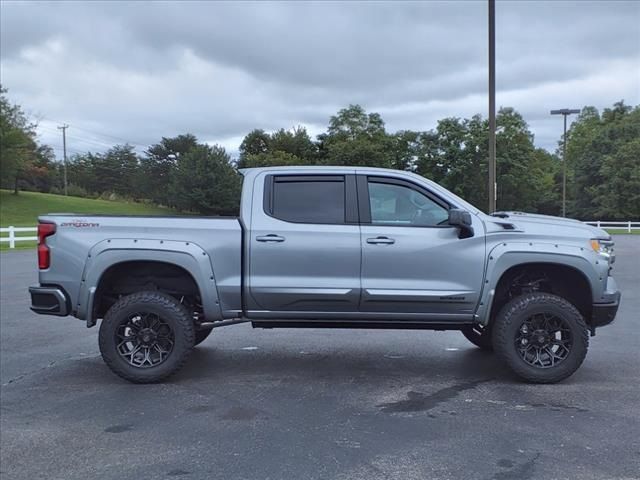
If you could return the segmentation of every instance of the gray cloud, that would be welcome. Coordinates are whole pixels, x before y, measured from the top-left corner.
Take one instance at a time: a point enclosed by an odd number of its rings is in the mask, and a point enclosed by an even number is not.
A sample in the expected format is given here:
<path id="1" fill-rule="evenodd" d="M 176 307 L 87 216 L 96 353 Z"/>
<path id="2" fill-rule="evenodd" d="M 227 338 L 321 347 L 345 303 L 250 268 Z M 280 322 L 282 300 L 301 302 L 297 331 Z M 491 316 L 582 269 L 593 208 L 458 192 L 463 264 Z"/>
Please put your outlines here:
<path id="1" fill-rule="evenodd" d="M 453 2 L 368 3 L 290 2 L 278 3 L 170 2 L 148 3 L 136 2 L 2 3 L 0 37 L 1 82 L 10 89 L 10 96 L 40 118 L 42 139 L 59 147 L 56 122 L 68 122 L 76 150 L 97 149 L 119 138 L 143 146 L 166 136 L 189 131 L 210 142 L 220 142 L 235 151 L 242 136 L 255 127 L 271 130 L 301 124 L 318 133 L 337 109 L 354 102 L 381 113 L 391 129 L 432 129 L 440 117 L 486 114 L 486 5 L 485 1 Z M 633 104 L 640 104 L 640 2 L 519 2 L 497 3 L 497 103 L 518 109 L 529 122 L 540 146 L 553 148 L 558 138 L 559 127 L 547 112 L 552 107 L 593 105 L 602 108 L 622 98 Z"/>

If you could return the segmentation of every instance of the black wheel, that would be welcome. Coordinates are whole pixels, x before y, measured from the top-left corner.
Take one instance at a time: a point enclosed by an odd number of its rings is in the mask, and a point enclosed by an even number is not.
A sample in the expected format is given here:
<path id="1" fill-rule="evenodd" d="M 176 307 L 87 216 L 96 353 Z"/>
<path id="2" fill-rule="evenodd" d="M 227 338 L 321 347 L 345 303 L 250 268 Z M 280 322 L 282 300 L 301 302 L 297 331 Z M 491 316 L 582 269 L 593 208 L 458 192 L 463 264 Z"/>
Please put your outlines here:
<path id="1" fill-rule="evenodd" d="M 109 309 L 100 326 L 99 337 L 100 351 L 105 362 L 113 372 L 125 379 L 135 383 L 148 383 L 160 381 L 177 371 L 185 362 L 194 345 L 195 338 L 194 321 L 187 309 L 174 298 L 164 293 L 150 291 L 140 292 L 121 298 Z"/>
<path id="2" fill-rule="evenodd" d="M 208 338 L 213 329 L 212 327 L 210 328 L 204 329 L 200 329 L 195 331 L 195 341 L 194 345 L 198 345 Z"/>
<path id="3" fill-rule="evenodd" d="M 493 344 L 497 354 L 518 376 L 527 381 L 535 383 L 555 383 L 572 375 L 582 363 L 588 350 L 588 329 L 579 311 L 565 299 L 548 293 L 529 293 L 513 299 L 503 307 L 493 324 Z"/>
<path id="4" fill-rule="evenodd" d="M 492 351 L 493 349 L 491 330 L 486 327 L 479 325 L 473 325 L 475 326 L 465 328 L 461 330 L 462 334 L 472 343 L 483 350 Z"/>

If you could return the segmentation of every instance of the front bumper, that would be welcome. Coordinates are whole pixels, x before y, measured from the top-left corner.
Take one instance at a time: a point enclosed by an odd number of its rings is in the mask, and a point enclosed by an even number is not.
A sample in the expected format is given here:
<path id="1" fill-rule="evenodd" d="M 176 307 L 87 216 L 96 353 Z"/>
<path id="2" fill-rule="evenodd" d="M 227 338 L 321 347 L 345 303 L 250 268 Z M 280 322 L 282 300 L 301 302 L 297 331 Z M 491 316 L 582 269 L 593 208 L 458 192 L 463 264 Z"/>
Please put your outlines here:
<path id="1" fill-rule="evenodd" d="M 594 328 L 604 326 L 612 323 L 618 310 L 621 296 L 621 292 L 618 290 L 616 282 L 612 277 L 608 277 L 606 289 L 602 296 L 603 302 L 595 303 L 592 306 L 592 310 L 591 327 Z"/>
<path id="2" fill-rule="evenodd" d="M 69 314 L 69 303 L 65 294 L 64 291 L 56 287 L 51 287 L 33 286 L 28 288 L 31 296 L 31 310 L 36 313 L 41 314 L 61 316 L 65 316 Z"/>

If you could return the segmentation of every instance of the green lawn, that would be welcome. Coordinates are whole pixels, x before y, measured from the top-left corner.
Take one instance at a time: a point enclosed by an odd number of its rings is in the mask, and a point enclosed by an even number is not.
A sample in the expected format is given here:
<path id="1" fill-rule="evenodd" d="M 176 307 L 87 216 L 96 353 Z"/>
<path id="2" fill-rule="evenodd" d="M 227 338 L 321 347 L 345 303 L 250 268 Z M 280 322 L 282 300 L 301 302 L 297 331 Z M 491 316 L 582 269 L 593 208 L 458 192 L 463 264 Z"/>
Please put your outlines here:
<path id="1" fill-rule="evenodd" d="M 141 203 L 118 201 L 98 200 L 58 195 L 29 192 L 21 192 L 17 195 L 13 195 L 10 191 L 0 190 L 0 226 L 32 227 L 37 225 L 37 217 L 42 214 L 51 213 L 103 214 L 150 215 L 172 215 L 177 213 L 173 210 Z M 35 246 L 35 242 L 16 242 L 16 248 L 31 248 Z M 35 236 L 32 232 L 16 233 L 17 236 Z M 0 246 L 2 250 L 8 249 L 8 242 L 1 242 Z M 9 236 L 3 232 L 2 237 Z"/>
<path id="2" fill-rule="evenodd" d="M 631 234 L 640 235 L 640 230 L 633 230 L 629 233 L 627 229 L 612 229 L 606 228 L 608 229 L 604 229 L 610 234 Z"/>

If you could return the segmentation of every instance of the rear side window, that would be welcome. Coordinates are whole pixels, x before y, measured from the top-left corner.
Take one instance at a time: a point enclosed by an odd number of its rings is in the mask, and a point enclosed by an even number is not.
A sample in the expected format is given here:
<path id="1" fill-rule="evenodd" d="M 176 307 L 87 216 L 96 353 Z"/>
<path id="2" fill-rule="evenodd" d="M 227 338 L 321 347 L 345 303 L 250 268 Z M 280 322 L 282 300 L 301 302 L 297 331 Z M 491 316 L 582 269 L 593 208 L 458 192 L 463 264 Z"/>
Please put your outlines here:
<path id="1" fill-rule="evenodd" d="M 297 177 L 275 176 L 273 180 L 270 205 L 266 206 L 272 216 L 281 220 L 299 223 L 345 224 L 345 184 L 344 177 L 340 176 Z"/>

